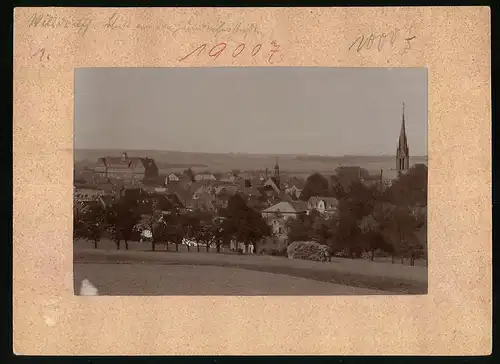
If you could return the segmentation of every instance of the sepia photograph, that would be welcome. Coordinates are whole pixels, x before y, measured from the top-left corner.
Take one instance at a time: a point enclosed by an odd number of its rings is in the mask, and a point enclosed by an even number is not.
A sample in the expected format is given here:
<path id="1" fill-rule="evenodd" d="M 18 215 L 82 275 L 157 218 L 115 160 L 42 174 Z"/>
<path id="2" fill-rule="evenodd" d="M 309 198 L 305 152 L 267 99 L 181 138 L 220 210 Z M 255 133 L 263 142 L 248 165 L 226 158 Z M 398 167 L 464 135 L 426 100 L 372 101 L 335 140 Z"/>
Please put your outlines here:
<path id="1" fill-rule="evenodd" d="M 427 152 L 427 68 L 234 67 L 186 68 L 76 68 L 74 78 L 73 277 L 75 295 L 147 296 L 168 295 L 256 296 L 305 295 L 419 295 L 428 294 L 427 210 L 428 181 Z"/>

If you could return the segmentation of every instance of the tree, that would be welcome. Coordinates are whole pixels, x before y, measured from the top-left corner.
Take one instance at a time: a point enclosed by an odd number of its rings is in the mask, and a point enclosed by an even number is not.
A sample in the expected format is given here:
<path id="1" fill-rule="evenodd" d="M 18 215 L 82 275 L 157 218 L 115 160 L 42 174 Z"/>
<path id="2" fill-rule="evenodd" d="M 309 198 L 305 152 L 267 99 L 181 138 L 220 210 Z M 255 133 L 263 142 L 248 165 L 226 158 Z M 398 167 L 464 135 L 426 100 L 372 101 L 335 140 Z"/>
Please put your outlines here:
<path id="1" fill-rule="evenodd" d="M 418 227 L 419 221 L 407 206 L 396 206 L 390 213 L 390 221 L 387 226 L 387 231 L 389 236 L 392 237 L 392 244 L 395 254 L 401 258 L 402 265 L 405 258 L 410 258 L 412 266 L 416 257 L 420 256 L 421 252 L 423 248 L 416 237 L 415 232 Z"/>
<path id="2" fill-rule="evenodd" d="M 313 226 L 312 228 L 313 219 L 308 215 L 302 215 L 292 219 L 288 219 L 285 224 L 286 229 L 288 234 L 288 238 L 289 242 L 300 241 L 307 241 L 312 239 L 313 233 Z"/>
<path id="3" fill-rule="evenodd" d="M 232 237 L 230 231 L 227 227 L 224 220 L 214 219 L 212 223 L 208 229 L 209 240 L 215 244 L 217 253 L 220 253 L 221 247 L 229 245 Z M 207 246 L 208 248 L 208 243 Z"/>
<path id="4" fill-rule="evenodd" d="M 94 249 L 98 247 L 97 243 L 99 242 L 103 233 L 105 229 L 105 210 L 103 206 L 99 203 L 88 205 L 82 208 L 78 214 L 77 227 L 77 236 L 81 237 L 85 239 L 94 243 Z"/>
<path id="5" fill-rule="evenodd" d="M 163 215 L 161 211 L 156 209 L 156 205 L 154 202 L 153 207 L 153 211 L 151 215 L 144 215 L 141 219 L 136 227 L 141 230 L 147 230 L 151 232 L 151 238 L 152 250 L 155 251 L 156 249 L 156 243 L 160 241 L 164 241 L 163 239 L 165 235 L 164 232 L 164 224 Z"/>
<path id="6" fill-rule="evenodd" d="M 406 174 L 401 174 L 394 182 L 386 192 L 389 200 L 394 204 L 427 206 L 427 200 L 428 176 L 427 167 L 423 164 L 418 164 L 411 167 Z"/>
<path id="7" fill-rule="evenodd" d="M 188 177 L 189 181 L 194 182 L 195 180 L 195 174 L 191 168 L 187 168 L 187 169 L 183 171 L 183 174 Z"/>
<path id="8" fill-rule="evenodd" d="M 336 235 L 333 244 L 337 251 L 345 250 L 349 257 L 360 257 L 362 250 L 361 230 L 358 223 L 358 206 L 356 206 L 356 202 L 348 199 L 340 200 L 339 206 Z"/>
<path id="9" fill-rule="evenodd" d="M 120 249 L 121 235 L 120 222 L 121 214 L 120 207 L 118 203 L 110 205 L 106 209 L 106 230 L 108 234 L 112 241 L 114 241 L 116 245 L 118 250 Z"/>
<path id="10" fill-rule="evenodd" d="M 166 239 L 169 241 L 174 243 L 177 251 L 179 250 L 179 246 L 183 241 L 185 237 L 187 230 L 185 223 L 185 217 L 178 213 L 171 212 L 169 215 L 165 216 L 164 220 L 166 227 Z"/>
<path id="11" fill-rule="evenodd" d="M 351 210 L 353 211 L 356 220 L 360 220 L 366 216 L 372 213 L 376 202 L 375 190 L 366 186 L 360 181 L 353 181 L 348 188 L 348 192 L 346 197 Z"/>
<path id="12" fill-rule="evenodd" d="M 371 260 L 373 261 L 375 256 L 375 252 L 378 250 L 384 251 L 388 253 L 393 253 L 393 246 L 386 241 L 384 236 L 380 230 L 381 223 L 375 219 L 374 214 L 372 214 L 367 216 L 361 220 L 359 225 L 364 243 L 364 250 L 371 253 Z"/>
<path id="13" fill-rule="evenodd" d="M 339 200 L 347 197 L 347 186 L 344 186 L 338 176 L 334 175 L 330 177 L 331 179 L 331 186 L 329 190 L 330 197 L 331 196 L 336 198 Z"/>
<path id="14" fill-rule="evenodd" d="M 301 193 L 300 199 L 306 201 L 311 197 L 316 196 L 329 196 L 330 193 L 328 180 L 322 175 L 319 173 L 314 173 L 307 178 L 305 185 Z"/>
<path id="15" fill-rule="evenodd" d="M 264 220 L 259 212 L 249 207 L 246 203 L 244 198 L 238 193 L 237 193 L 229 198 L 227 209 L 221 209 L 221 215 L 224 219 L 220 226 L 223 230 L 225 236 L 230 236 L 237 241 L 243 242 L 247 248 L 250 243 L 256 244 L 263 237 L 271 235 L 271 228 Z"/>
<path id="16" fill-rule="evenodd" d="M 365 169 L 358 166 L 338 166 L 335 171 L 336 181 L 345 189 L 354 182 L 363 179 L 367 178 L 369 176 L 369 172 Z"/>

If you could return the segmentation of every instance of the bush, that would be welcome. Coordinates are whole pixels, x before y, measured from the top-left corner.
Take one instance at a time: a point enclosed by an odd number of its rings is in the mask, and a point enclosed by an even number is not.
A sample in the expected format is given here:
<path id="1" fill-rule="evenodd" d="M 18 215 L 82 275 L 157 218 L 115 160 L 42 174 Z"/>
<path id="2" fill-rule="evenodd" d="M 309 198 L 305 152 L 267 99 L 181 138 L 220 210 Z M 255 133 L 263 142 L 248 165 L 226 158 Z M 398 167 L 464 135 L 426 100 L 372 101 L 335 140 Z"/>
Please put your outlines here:
<path id="1" fill-rule="evenodd" d="M 297 241 L 290 244 L 287 249 L 287 254 L 289 259 L 300 259 L 316 261 L 327 261 L 327 256 L 326 254 L 329 249 L 326 245 L 318 244 L 320 243 L 309 241 L 301 242 Z"/>

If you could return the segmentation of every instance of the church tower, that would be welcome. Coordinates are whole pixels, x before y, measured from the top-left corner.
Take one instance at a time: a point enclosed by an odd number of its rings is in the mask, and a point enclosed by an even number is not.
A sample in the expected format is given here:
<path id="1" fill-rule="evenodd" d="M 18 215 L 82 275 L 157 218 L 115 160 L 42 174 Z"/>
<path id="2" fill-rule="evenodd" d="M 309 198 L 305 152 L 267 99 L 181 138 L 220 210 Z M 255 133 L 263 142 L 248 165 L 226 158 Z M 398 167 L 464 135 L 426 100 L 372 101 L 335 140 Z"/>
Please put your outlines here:
<path id="1" fill-rule="evenodd" d="M 396 168 L 398 172 L 403 172 L 409 169 L 409 151 L 405 126 L 404 102 L 403 104 L 402 123 L 400 133 L 397 150 L 396 155 Z"/>
<path id="2" fill-rule="evenodd" d="M 275 182 L 278 188 L 282 188 L 280 186 L 280 173 L 278 161 L 278 158 L 276 158 L 276 163 L 274 169 L 274 176 Z"/>

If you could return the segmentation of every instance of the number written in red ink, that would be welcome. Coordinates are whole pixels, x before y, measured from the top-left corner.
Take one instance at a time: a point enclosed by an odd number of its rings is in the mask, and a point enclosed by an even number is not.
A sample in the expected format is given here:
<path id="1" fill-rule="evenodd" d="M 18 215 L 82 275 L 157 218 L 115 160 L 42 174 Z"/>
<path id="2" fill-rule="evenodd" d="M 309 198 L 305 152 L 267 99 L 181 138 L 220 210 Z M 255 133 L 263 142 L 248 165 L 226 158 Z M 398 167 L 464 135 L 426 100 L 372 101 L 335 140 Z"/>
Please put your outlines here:
<path id="1" fill-rule="evenodd" d="M 178 60 L 181 62 L 188 59 L 199 58 L 205 56 L 211 57 L 213 61 L 226 54 L 228 57 L 235 58 L 245 54 L 249 54 L 254 58 L 261 54 L 267 58 L 268 63 L 276 63 L 283 60 L 283 55 L 281 52 L 280 45 L 275 41 L 273 41 L 268 44 L 263 44 L 259 43 L 254 45 L 248 45 L 244 43 L 240 43 L 229 46 L 227 42 L 221 42 L 213 45 L 206 43 L 202 44 L 180 59 Z"/>

